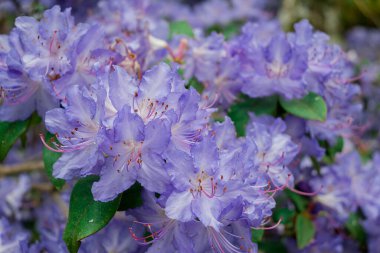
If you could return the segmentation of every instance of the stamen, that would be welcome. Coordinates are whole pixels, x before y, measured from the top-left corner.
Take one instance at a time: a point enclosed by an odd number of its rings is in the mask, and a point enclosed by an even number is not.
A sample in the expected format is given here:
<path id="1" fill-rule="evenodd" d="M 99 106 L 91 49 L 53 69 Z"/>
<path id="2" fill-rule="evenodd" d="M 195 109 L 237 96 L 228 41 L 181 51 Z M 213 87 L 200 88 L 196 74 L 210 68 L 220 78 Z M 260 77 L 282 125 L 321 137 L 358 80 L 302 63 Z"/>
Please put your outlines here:
<path id="1" fill-rule="evenodd" d="M 272 230 L 276 228 L 280 225 L 282 221 L 282 217 L 281 217 L 278 222 L 274 225 L 270 227 L 251 227 L 252 229 L 257 230 Z"/>
<path id="2" fill-rule="evenodd" d="M 309 193 L 294 189 L 295 188 L 290 188 L 288 187 L 289 190 L 300 195 L 305 196 L 315 196 L 319 193 L 320 193 L 323 188 L 323 186 L 320 186 L 320 189 L 314 192 L 311 192 Z"/>

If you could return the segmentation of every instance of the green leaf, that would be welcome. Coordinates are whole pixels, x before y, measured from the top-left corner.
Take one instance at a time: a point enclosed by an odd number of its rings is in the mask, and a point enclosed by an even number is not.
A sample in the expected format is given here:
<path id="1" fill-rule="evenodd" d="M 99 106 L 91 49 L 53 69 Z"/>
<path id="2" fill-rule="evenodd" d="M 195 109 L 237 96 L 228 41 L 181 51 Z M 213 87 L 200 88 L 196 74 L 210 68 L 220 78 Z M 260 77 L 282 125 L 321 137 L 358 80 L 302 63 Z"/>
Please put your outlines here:
<path id="1" fill-rule="evenodd" d="M 120 204 L 118 208 L 118 211 L 124 211 L 141 206 L 143 203 L 141 195 L 142 190 L 142 186 L 137 182 L 133 185 L 127 190 L 122 193 L 121 198 Z"/>
<path id="2" fill-rule="evenodd" d="M 340 136 L 339 136 L 336 141 L 335 145 L 333 146 L 328 147 L 327 151 L 328 155 L 332 158 L 334 158 L 336 154 L 342 152 L 344 145 L 344 139 Z"/>
<path id="3" fill-rule="evenodd" d="M 56 179 L 58 178 L 53 177 L 53 166 L 56 161 L 60 158 L 61 154 L 61 153 L 51 151 L 45 147 L 43 149 L 43 153 L 44 169 L 48 177 L 51 182 L 56 188 L 56 189 L 61 190 L 65 183 L 65 180 L 61 179 Z M 45 140 L 46 142 L 49 146 L 53 146 L 52 142 L 57 142 L 57 141 L 56 137 L 52 134 L 48 132 L 45 136 Z"/>
<path id="4" fill-rule="evenodd" d="M 293 218 L 294 218 L 296 214 L 295 210 L 291 210 L 288 208 L 276 208 L 273 212 L 273 220 L 276 222 L 282 219 L 282 222 L 280 223 L 287 225 L 293 224 Z"/>
<path id="5" fill-rule="evenodd" d="M 258 243 L 260 252 L 271 253 L 287 253 L 287 250 L 283 243 L 278 239 L 272 239 L 270 240 L 266 240 Z"/>
<path id="6" fill-rule="evenodd" d="M 325 121 L 327 114 L 327 105 L 322 97 L 312 92 L 311 92 L 303 98 L 299 99 L 287 100 L 283 98 L 280 99 L 280 103 L 283 108 L 288 112 L 298 117 L 310 120 Z"/>
<path id="7" fill-rule="evenodd" d="M 359 242 L 360 242 L 361 245 L 366 245 L 366 234 L 364 229 L 360 222 L 361 222 L 361 219 L 359 214 L 355 213 L 351 213 L 347 221 L 346 222 L 345 226 L 348 231 L 353 238 Z"/>
<path id="8" fill-rule="evenodd" d="M 202 94 L 202 93 L 204 89 L 205 88 L 203 84 L 199 82 L 196 78 L 192 77 L 194 78 L 191 78 L 186 86 L 187 88 L 192 87 L 196 90 L 198 91 L 198 93 Z"/>
<path id="9" fill-rule="evenodd" d="M 315 227 L 313 222 L 307 217 L 303 214 L 299 214 L 296 219 L 296 233 L 297 245 L 299 249 L 302 249 L 306 247 L 313 239 L 315 235 Z"/>
<path id="10" fill-rule="evenodd" d="M 77 253 L 80 246 L 80 240 L 81 240 L 95 233 L 107 225 L 114 215 L 119 207 L 121 196 L 119 196 L 115 199 L 109 202 L 100 202 L 94 200 L 91 190 L 92 185 L 98 178 L 94 176 L 89 176 L 78 181 L 72 191 L 71 195 L 68 220 L 63 236 L 63 238 L 68 248 L 70 253 Z"/>
<path id="11" fill-rule="evenodd" d="M 257 115 L 262 115 L 266 114 L 271 115 L 275 115 L 277 108 L 277 97 L 273 96 L 269 97 L 259 98 L 252 99 L 244 96 L 243 101 L 235 104 L 231 106 L 228 112 L 228 115 L 234 123 L 238 136 L 244 136 L 247 123 L 249 122 L 249 112 L 253 112 Z"/>
<path id="12" fill-rule="evenodd" d="M 214 25 L 210 27 L 206 30 L 206 34 L 209 35 L 214 32 L 218 33 L 223 34 L 226 40 L 230 39 L 230 38 L 239 33 L 239 32 L 241 28 L 244 23 L 237 21 L 235 21 L 223 26 L 218 24 Z"/>
<path id="13" fill-rule="evenodd" d="M 261 241 L 263 237 L 264 233 L 264 230 L 260 230 L 254 229 L 251 232 L 251 238 L 252 242 L 257 243 Z"/>
<path id="14" fill-rule="evenodd" d="M 4 160 L 6 157 L 9 151 L 13 145 L 17 140 L 19 138 L 26 132 L 29 126 L 30 122 L 29 118 L 28 120 L 23 121 L 7 122 L 0 122 L 0 162 Z"/>
<path id="15" fill-rule="evenodd" d="M 245 134 L 246 126 L 249 121 L 249 116 L 248 111 L 243 109 L 239 106 L 238 105 L 234 105 L 229 109 L 228 114 L 228 115 L 234 123 L 236 130 L 238 136 L 245 136 Z"/>
<path id="16" fill-rule="evenodd" d="M 172 39 L 174 35 L 185 35 L 192 38 L 194 35 L 192 27 L 190 26 L 188 22 L 184 21 L 175 21 L 170 23 L 170 33 L 169 37 L 170 41 Z"/>
<path id="17" fill-rule="evenodd" d="M 291 199 L 295 206 L 298 212 L 303 212 L 307 207 L 309 202 L 308 199 L 287 189 L 284 191 L 287 196 Z"/>

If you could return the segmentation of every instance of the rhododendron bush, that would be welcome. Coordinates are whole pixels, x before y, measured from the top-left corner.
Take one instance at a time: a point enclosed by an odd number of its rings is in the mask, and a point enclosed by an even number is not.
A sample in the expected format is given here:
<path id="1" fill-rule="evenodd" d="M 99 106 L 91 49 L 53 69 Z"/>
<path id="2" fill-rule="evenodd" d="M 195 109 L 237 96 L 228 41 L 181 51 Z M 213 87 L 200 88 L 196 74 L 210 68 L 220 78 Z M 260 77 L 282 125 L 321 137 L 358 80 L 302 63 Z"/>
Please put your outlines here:
<path id="1" fill-rule="evenodd" d="M 296 22 L 291 30 L 284 30 L 277 16 L 281 1 L 245 0 L 170 1 L 148 0 L 103 0 L 97 1 L 44 1 L 3 1 L 0 6 L 10 18 L 13 12 L 30 14 L 16 17 L 8 32 L 0 35 L 0 207 L 0 252 L 45 252 L 182 253 L 331 252 L 379 252 L 380 238 L 380 159 L 378 135 L 379 97 L 378 83 L 380 42 L 380 30 L 359 27 L 350 30 L 344 47 L 331 40 L 329 35 L 317 29 L 306 19 Z"/>

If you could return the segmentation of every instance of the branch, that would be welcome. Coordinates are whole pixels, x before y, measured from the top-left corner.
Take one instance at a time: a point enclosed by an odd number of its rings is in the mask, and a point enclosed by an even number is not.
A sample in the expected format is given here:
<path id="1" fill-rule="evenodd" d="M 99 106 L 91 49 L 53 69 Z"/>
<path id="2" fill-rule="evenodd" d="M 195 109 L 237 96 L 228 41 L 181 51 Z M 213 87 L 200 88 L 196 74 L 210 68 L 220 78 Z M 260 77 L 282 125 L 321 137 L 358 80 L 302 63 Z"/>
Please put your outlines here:
<path id="1" fill-rule="evenodd" d="M 12 165 L 0 165 L 0 177 L 17 174 L 25 172 L 29 172 L 42 170 L 44 168 L 44 164 L 43 161 L 28 161 L 28 162 Z"/>

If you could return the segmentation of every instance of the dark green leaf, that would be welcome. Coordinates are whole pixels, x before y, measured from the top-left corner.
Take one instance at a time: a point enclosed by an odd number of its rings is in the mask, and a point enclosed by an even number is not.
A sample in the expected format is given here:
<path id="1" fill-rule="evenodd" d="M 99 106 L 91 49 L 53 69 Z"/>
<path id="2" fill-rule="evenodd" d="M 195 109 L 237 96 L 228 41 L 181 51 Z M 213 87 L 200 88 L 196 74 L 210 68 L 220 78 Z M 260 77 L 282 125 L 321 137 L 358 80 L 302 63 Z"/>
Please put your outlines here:
<path id="1" fill-rule="evenodd" d="M 28 120 L 24 120 L 26 121 L 5 122 L 0 122 L 0 161 L 3 161 L 6 157 L 6 156 L 13 145 L 21 135 L 27 131 L 30 121 Z"/>
<path id="2" fill-rule="evenodd" d="M 335 145 L 331 147 L 330 146 L 327 150 L 328 154 L 331 158 L 334 158 L 336 154 L 342 152 L 344 145 L 344 139 L 340 136 L 339 136 L 336 141 Z"/>
<path id="3" fill-rule="evenodd" d="M 273 239 L 271 240 L 266 240 L 262 242 L 259 243 L 259 250 L 266 253 L 287 253 L 287 250 L 283 243 L 279 239 L 275 240 Z"/>
<path id="4" fill-rule="evenodd" d="M 299 249 L 302 249 L 306 247 L 313 239 L 315 235 L 315 227 L 313 222 L 307 217 L 303 214 L 299 214 L 296 219 L 296 233 L 297 245 Z"/>
<path id="5" fill-rule="evenodd" d="M 303 98 L 299 99 L 287 100 L 283 98 L 280 99 L 280 103 L 283 108 L 288 112 L 296 116 L 306 119 L 310 120 L 325 121 L 327 114 L 327 106 L 325 102 L 322 97 L 314 93 L 311 92 Z"/>
<path id="6" fill-rule="evenodd" d="M 60 158 L 61 154 L 61 153 L 51 151 L 45 147 L 43 149 L 43 154 L 44 168 L 47 175 L 52 184 L 59 190 L 61 190 L 65 183 L 66 182 L 62 179 L 58 179 L 54 177 L 53 176 L 53 166 L 56 161 Z M 57 142 L 57 140 L 55 136 L 50 133 L 45 134 L 45 139 L 46 143 L 50 146 L 53 146 L 52 142 Z"/>
<path id="7" fill-rule="evenodd" d="M 199 82 L 196 78 L 192 77 L 194 78 L 191 78 L 186 86 L 187 88 L 192 87 L 197 90 L 200 94 L 203 92 L 204 88 L 203 84 Z"/>
<path id="8" fill-rule="evenodd" d="M 234 123 L 236 130 L 238 136 L 245 136 L 245 132 L 246 126 L 249 121 L 249 115 L 247 110 L 244 110 L 240 107 L 236 105 L 235 105 L 231 107 L 228 113 L 228 115 Z"/>
<path id="9" fill-rule="evenodd" d="M 276 208 L 273 212 L 273 218 L 275 222 L 279 221 L 281 218 L 282 220 L 281 224 L 282 223 L 287 225 L 293 223 L 293 218 L 294 218 L 296 214 L 295 210 L 291 210 L 287 208 Z"/>
<path id="10" fill-rule="evenodd" d="M 347 230 L 354 239 L 360 242 L 361 245 L 365 245 L 366 243 L 366 236 L 365 231 L 363 227 L 360 222 L 361 222 L 361 220 L 360 216 L 356 213 L 351 213 L 345 225 Z"/>
<path id="11" fill-rule="evenodd" d="M 175 21 L 170 23 L 170 32 L 169 39 L 172 39 L 174 35 L 185 35 L 189 37 L 194 37 L 194 34 L 191 26 L 185 21 Z"/>
<path id="12" fill-rule="evenodd" d="M 68 248 L 70 253 L 76 253 L 80 246 L 80 240 L 81 240 L 95 233 L 107 225 L 114 215 L 119 207 L 121 196 L 119 196 L 115 199 L 109 202 L 100 202 L 94 200 L 91 190 L 92 185 L 98 178 L 94 176 L 89 176 L 78 181 L 72 191 L 71 195 L 68 220 L 63 236 L 63 238 Z"/>
<path id="13" fill-rule="evenodd" d="M 251 238 L 252 242 L 257 243 L 261 241 L 263 237 L 264 233 L 264 230 L 259 230 L 253 229 L 251 232 Z"/>
<path id="14" fill-rule="evenodd" d="M 249 112 L 253 112 L 257 115 L 262 115 L 266 114 L 271 115 L 275 115 L 277 107 L 277 97 L 271 96 L 272 97 L 256 98 L 254 99 L 246 97 L 243 97 L 243 101 L 235 104 L 230 107 L 228 114 L 229 116 L 234 123 L 238 136 L 245 136 L 245 129 L 247 124 L 249 120 Z"/>
<path id="15" fill-rule="evenodd" d="M 226 40 L 227 40 L 234 36 L 234 35 L 238 34 L 241 28 L 244 23 L 240 21 L 235 21 L 223 26 L 219 24 L 214 25 L 210 27 L 206 30 L 206 34 L 209 35 L 214 32 L 218 33 L 223 34 Z"/>
<path id="16" fill-rule="evenodd" d="M 143 203 L 141 195 L 142 189 L 141 185 L 137 182 L 134 185 L 127 190 L 122 193 L 120 204 L 118 210 L 119 211 L 123 211 L 141 206 Z"/>
<path id="17" fill-rule="evenodd" d="M 309 201 L 304 197 L 289 190 L 284 190 L 285 194 L 289 197 L 294 204 L 298 212 L 302 212 L 303 211 L 307 208 Z"/>

